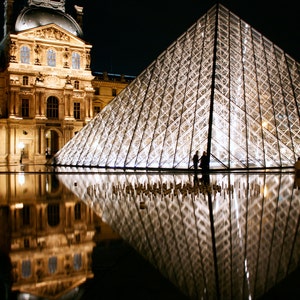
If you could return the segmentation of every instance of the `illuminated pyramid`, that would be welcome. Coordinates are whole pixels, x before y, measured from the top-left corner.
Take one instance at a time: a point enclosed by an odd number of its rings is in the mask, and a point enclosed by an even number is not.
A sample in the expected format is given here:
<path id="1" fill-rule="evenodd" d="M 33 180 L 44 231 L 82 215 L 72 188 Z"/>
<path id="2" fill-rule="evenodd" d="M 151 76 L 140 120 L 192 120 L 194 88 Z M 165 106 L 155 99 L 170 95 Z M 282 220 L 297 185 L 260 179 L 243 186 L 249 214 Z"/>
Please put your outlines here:
<path id="1" fill-rule="evenodd" d="M 62 165 L 133 168 L 165 168 L 186 169 L 192 165 L 192 156 L 196 150 L 209 152 L 211 168 L 266 168 L 292 166 L 300 152 L 300 80 L 299 75 L 300 65 L 283 51 L 238 17 L 221 5 L 215 5 L 171 45 L 102 111 L 59 151 L 56 156 L 56 163 Z"/>

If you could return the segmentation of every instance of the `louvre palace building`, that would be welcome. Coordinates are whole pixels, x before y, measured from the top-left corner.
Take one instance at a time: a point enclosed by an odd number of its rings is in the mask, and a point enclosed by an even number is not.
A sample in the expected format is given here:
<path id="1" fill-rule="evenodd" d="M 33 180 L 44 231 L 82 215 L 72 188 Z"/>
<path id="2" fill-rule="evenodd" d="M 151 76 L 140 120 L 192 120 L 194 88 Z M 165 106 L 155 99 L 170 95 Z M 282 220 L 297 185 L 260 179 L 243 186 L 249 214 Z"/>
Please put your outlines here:
<path id="1" fill-rule="evenodd" d="M 120 91 L 124 89 L 133 78 L 128 76 L 103 72 L 92 74 L 90 66 L 92 45 L 85 42 L 82 29 L 83 7 L 75 6 L 76 16 L 72 17 L 65 10 L 65 0 L 47 0 L 43 1 L 29 0 L 25 7 L 21 7 L 17 0 L 4 0 L 4 26 L 3 39 L 0 46 L 0 163 L 17 163 L 21 162 L 44 163 L 54 154 L 115 97 Z"/>

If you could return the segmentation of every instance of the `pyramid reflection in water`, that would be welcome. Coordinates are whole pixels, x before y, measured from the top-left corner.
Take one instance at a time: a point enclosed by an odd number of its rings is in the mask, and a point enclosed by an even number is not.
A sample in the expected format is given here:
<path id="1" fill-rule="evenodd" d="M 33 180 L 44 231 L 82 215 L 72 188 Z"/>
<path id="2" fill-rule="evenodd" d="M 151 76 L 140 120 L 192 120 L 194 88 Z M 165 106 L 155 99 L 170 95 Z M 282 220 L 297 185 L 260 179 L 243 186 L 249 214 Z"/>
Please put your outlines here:
<path id="1" fill-rule="evenodd" d="M 196 150 L 206 150 L 210 156 L 211 168 L 262 168 L 292 166 L 300 152 L 300 126 L 299 122 L 300 108 L 300 95 L 299 64 L 275 45 L 234 14 L 221 5 L 216 5 L 203 16 L 171 45 L 102 111 L 73 138 L 66 144 L 56 156 L 57 163 L 61 165 L 136 168 L 186 168 L 192 165 L 191 158 Z"/>
<path id="2" fill-rule="evenodd" d="M 137 173 L 133 172 L 88 174 L 84 168 L 82 174 L 76 169 L 77 174 L 58 174 L 59 180 L 103 218 L 116 232 L 159 270 L 167 278 L 192 299 L 258 299 L 298 267 L 300 255 L 299 215 L 300 209 L 300 190 L 293 188 L 294 179 L 292 174 L 214 174 L 204 180 L 188 174 Z"/>

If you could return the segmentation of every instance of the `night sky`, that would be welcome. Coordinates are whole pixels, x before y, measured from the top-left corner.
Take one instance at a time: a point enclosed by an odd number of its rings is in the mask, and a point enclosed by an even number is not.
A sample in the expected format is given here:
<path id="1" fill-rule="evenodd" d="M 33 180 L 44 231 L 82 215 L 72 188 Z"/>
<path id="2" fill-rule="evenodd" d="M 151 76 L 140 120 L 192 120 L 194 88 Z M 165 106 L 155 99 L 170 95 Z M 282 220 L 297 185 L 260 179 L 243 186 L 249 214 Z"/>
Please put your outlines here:
<path id="1" fill-rule="evenodd" d="M 91 66 L 93 71 L 104 71 L 135 76 L 142 72 L 162 52 L 211 8 L 217 2 L 210 0 L 186 0 L 182 1 L 160 0 L 145 1 L 140 0 L 66 0 L 66 12 L 74 16 L 74 5 L 84 6 L 84 24 L 83 29 L 85 36 L 85 40 L 93 45 Z M 259 0 L 222 0 L 221 3 L 299 62 L 300 62 L 300 17 L 299 10 L 295 5 L 296 1 L 292 0 L 281 1 Z"/>

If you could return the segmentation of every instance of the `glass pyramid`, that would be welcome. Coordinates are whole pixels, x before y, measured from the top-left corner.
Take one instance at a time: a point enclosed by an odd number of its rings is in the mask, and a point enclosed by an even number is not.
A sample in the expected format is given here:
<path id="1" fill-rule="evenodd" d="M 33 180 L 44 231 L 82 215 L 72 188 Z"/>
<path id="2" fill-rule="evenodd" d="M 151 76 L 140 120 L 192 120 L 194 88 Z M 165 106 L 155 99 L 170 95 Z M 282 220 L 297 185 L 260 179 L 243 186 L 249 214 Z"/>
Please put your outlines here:
<path id="1" fill-rule="evenodd" d="M 133 168 L 160 168 L 185 169 L 192 166 L 192 157 L 196 150 L 207 151 L 210 158 L 210 167 L 217 169 L 241 169 L 291 167 L 300 153 L 300 90 L 299 63 L 222 5 L 218 4 L 213 7 L 173 43 L 101 112 L 59 151 L 55 157 L 56 163 L 61 165 Z"/>

